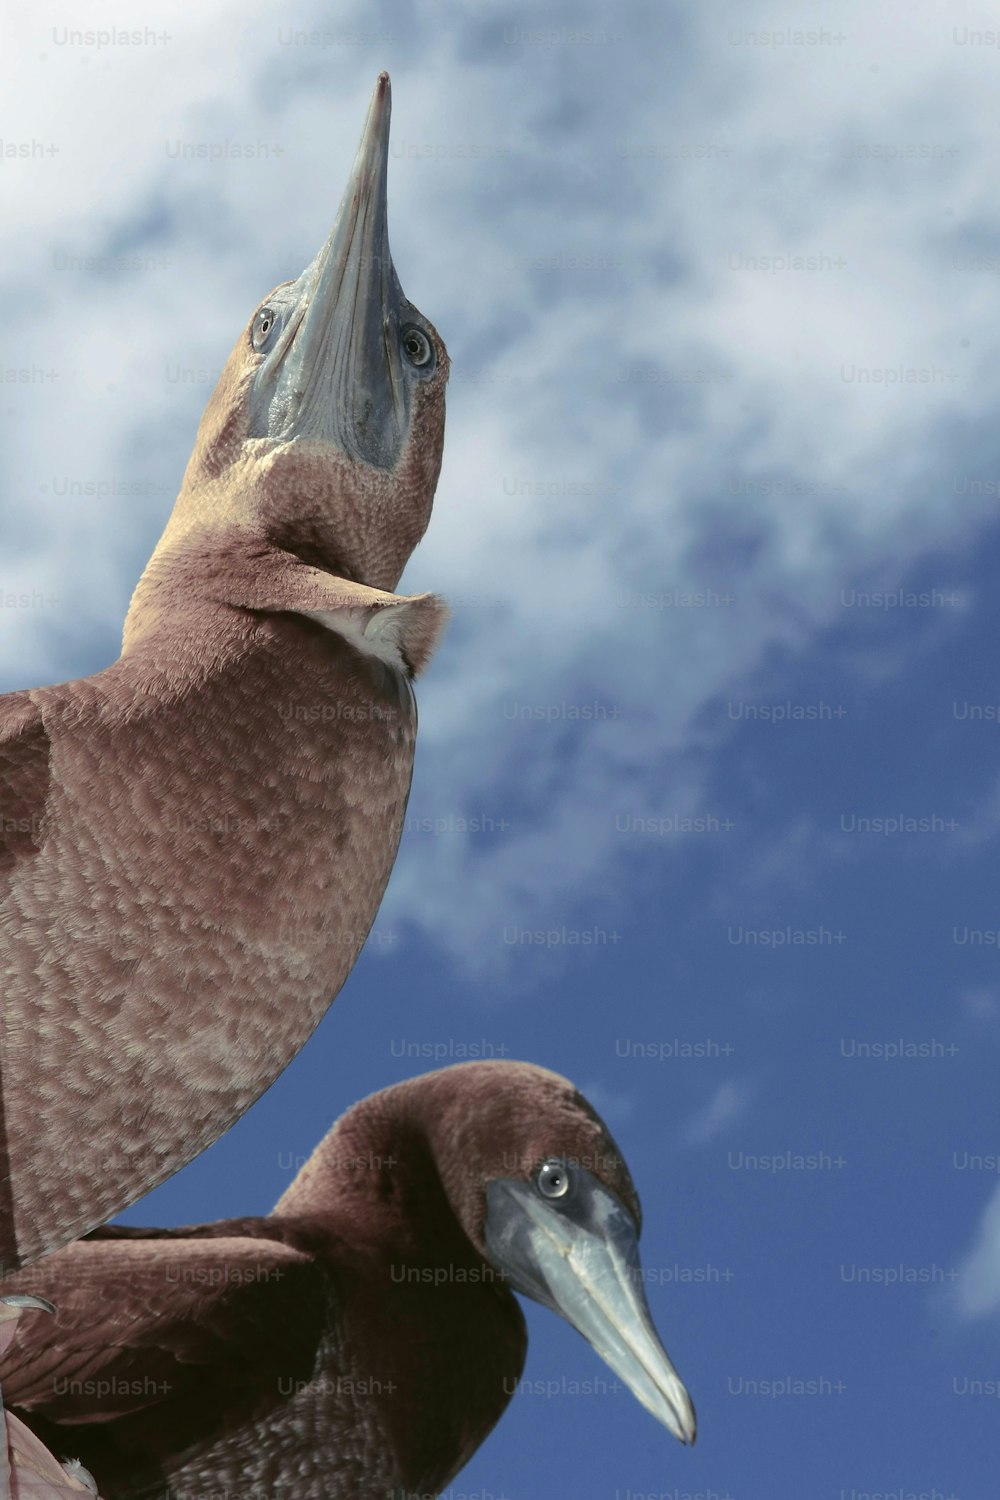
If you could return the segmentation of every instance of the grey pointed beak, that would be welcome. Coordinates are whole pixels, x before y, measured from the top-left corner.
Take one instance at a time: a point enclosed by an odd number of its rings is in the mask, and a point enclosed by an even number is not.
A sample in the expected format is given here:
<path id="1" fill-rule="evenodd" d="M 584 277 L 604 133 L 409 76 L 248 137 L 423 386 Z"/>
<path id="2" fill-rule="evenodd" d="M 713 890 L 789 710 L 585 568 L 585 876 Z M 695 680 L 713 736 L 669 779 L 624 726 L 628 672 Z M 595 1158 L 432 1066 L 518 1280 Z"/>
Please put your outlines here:
<path id="1" fill-rule="evenodd" d="M 298 280 L 279 289 L 269 300 L 276 317 L 272 340 L 263 346 L 264 360 L 255 375 L 250 407 L 250 434 L 282 441 L 313 440 L 329 442 L 354 460 L 389 469 L 395 464 L 409 427 L 410 382 L 405 378 L 400 343 L 401 314 L 407 306 L 393 266 L 388 242 L 387 175 L 391 96 L 388 74 L 382 73 L 376 82 L 355 162 L 329 239 Z"/>
<path id="2" fill-rule="evenodd" d="M 635 1224 L 620 1202 L 589 1173 L 576 1168 L 573 1202 L 545 1201 L 531 1183 L 501 1178 L 487 1185 L 486 1248 L 491 1260 L 517 1290 L 551 1308 L 576 1328 L 631 1390 L 640 1402 L 683 1443 L 693 1444 L 697 1433 L 694 1406 L 653 1326 L 642 1282 Z"/>

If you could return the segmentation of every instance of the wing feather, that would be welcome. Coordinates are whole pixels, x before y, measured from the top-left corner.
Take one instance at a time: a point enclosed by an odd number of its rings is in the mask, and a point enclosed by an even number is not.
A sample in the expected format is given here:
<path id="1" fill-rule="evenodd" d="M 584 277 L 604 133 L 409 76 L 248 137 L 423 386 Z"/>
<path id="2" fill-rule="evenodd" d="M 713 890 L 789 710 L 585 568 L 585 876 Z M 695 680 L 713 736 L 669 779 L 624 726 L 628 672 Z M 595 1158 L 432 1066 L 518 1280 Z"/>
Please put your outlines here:
<path id="1" fill-rule="evenodd" d="M 143 1412 L 163 1415 L 165 1452 L 183 1446 L 184 1428 L 194 1441 L 206 1423 L 225 1421 L 226 1406 L 236 1408 L 275 1383 L 261 1380 L 262 1370 L 275 1369 L 294 1379 L 310 1379 L 324 1320 L 324 1278 L 309 1254 L 272 1238 L 237 1233 L 187 1237 L 183 1231 L 150 1235 L 141 1231 L 122 1236 L 115 1234 L 73 1244 L 49 1260 L 5 1280 L 4 1293 L 30 1291 L 53 1302 L 56 1314 L 23 1314 L 10 1347 L 0 1362 L 0 1383 L 6 1404 L 60 1425 L 115 1423 Z"/>

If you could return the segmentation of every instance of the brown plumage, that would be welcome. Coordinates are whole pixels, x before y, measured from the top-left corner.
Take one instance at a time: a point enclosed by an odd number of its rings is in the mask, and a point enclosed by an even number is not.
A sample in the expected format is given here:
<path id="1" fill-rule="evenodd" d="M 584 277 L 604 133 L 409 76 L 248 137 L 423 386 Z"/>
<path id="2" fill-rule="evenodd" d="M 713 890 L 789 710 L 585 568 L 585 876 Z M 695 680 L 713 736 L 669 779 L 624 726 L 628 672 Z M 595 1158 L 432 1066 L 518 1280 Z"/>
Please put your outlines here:
<path id="1" fill-rule="evenodd" d="M 354 171 L 330 240 L 301 278 L 275 289 L 240 336 L 205 412 L 176 507 L 130 604 L 121 659 L 90 678 L 0 697 L 0 1266 L 21 1266 L 113 1215 L 211 1143 L 255 1100 L 300 1049 L 346 978 L 370 929 L 396 855 L 411 775 L 416 717 L 410 681 L 430 656 L 446 611 L 432 595 L 402 598 L 390 593 L 428 521 L 442 454 L 447 353 L 433 327 L 403 297 L 389 256 L 385 209 L 390 86 L 379 78 Z"/>
<path id="2" fill-rule="evenodd" d="M 10 1280 L 10 1289 L 40 1293 L 57 1305 L 54 1318 L 23 1319 L 0 1371 L 5 1398 L 57 1453 L 84 1461 L 106 1500 L 227 1494 L 312 1500 L 371 1500 L 437 1493 L 460 1470 L 502 1414 L 523 1368 L 526 1328 L 511 1286 L 553 1306 L 583 1331 L 646 1405 L 682 1440 L 694 1441 L 694 1411 L 649 1322 L 635 1248 L 641 1211 L 628 1170 L 603 1123 L 569 1081 L 523 1062 L 460 1064 L 384 1090 L 357 1104 L 332 1128 L 271 1215 L 170 1230 L 104 1229 Z"/>
<path id="3" fill-rule="evenodd" d="M 74 1459 L 61 1464 L 18 1417 L 0 1407 L 0 1495 L 5 1500 L 92 1500 L 97 1492 L 92 1476 Z M 0 1300 L 0 1360 L 6 1352 L 14 1336 L 16 1320 L 20 1317 L 50 1314 L 52 1309 L 39 1298 L 16 1296 Z"/>

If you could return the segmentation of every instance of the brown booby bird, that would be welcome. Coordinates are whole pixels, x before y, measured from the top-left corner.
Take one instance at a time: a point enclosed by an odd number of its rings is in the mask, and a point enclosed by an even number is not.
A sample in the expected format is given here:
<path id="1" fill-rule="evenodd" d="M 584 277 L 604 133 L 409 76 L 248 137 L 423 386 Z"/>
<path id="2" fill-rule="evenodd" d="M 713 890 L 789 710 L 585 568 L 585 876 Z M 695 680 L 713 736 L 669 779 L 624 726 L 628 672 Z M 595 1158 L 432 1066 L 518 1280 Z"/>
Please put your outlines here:
<path id="1" fill-rule="evenodd" d="M 411 681 L 430 656 L 447 610 L 437 598 L 391 593 L 428 522 L 442 455 L 447 354 L 437 331 L 403 295 L 388 249 L 386 197 L 390 91 L 385 73 L 376 84 L 356 162 L 330 238 L 305 273 L 268 295 L 241 334 L 204 413 L 176 507 L 130 604 L 120 660 L 91 678 L 0 696 L 0 1267 L 24 1265 L 113 1215 L 211 1144 L 263 1092 L 304 1044 L 347 976 L 368 934 L 395 859 L 411 776 L 416 720 Z"/>
<path id="2" fill-rule="evenodd" d="M 637 1253 L 641 1208 L 627 1167 L 604 1124 L 569 1081 L 524 1062 L 478 1062 L 457 1065 L 383 1090 L 351 1108 L 327 1135 L 270 1215 L 167 1230 L 104 1228 L 11 1280 L 10 1287 L 40 1292 L 57 1306 L 54 1318 L 22 1322 L 0 1369 L 6 1400 L 52 1449 L 86 1465 L 106 1500 L 163 1500 L 202 1495 L 296 1496 L 298 1500 L 378 1500 L 437 1494 L 465 1464 L 501 1416 L 517 1386 L 526 1354 L 526 1328 L 513 1290 L 542 1302 L 575 1326 L 656 1418 L 685 1443 L 695 1439 L 694 1407 L 651 1325 Z"/>

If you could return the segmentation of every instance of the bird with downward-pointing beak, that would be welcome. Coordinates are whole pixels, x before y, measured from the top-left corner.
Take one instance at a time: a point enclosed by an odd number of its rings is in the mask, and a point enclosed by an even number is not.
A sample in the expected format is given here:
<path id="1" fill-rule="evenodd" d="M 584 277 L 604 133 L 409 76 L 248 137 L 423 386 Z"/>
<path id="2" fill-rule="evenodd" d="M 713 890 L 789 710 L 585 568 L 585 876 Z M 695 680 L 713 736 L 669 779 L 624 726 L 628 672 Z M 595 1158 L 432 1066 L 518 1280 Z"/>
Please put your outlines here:
<path id="1" fill-rule="evenodd" d="M 528 1339 L 515 1291 L 542 1303 L 576 1327 L 650 1412 L 684 1443 L 695 1441 L 694 1408 L 651 1323 L 638 1256 L 640 1206 L 627 1166 L 604 1124 L 570 1081 L 525 1062 L 464 1063 L 387 1088 L 352 1107 L 326 1136 L 270 1215 L 166 1230 L 107 1229 L 12 1279 L 53 1302 L 55 1317 L 21 1324 L 0 1369 L 5 1398 L 55 1453 L 83 1461 L 106 1500 L 170 1500 L 218 1494 L 320 1500 L 372 1500 L 435 1495 L 454 1478 L 502 1415 L 521 1379 Z"/>

